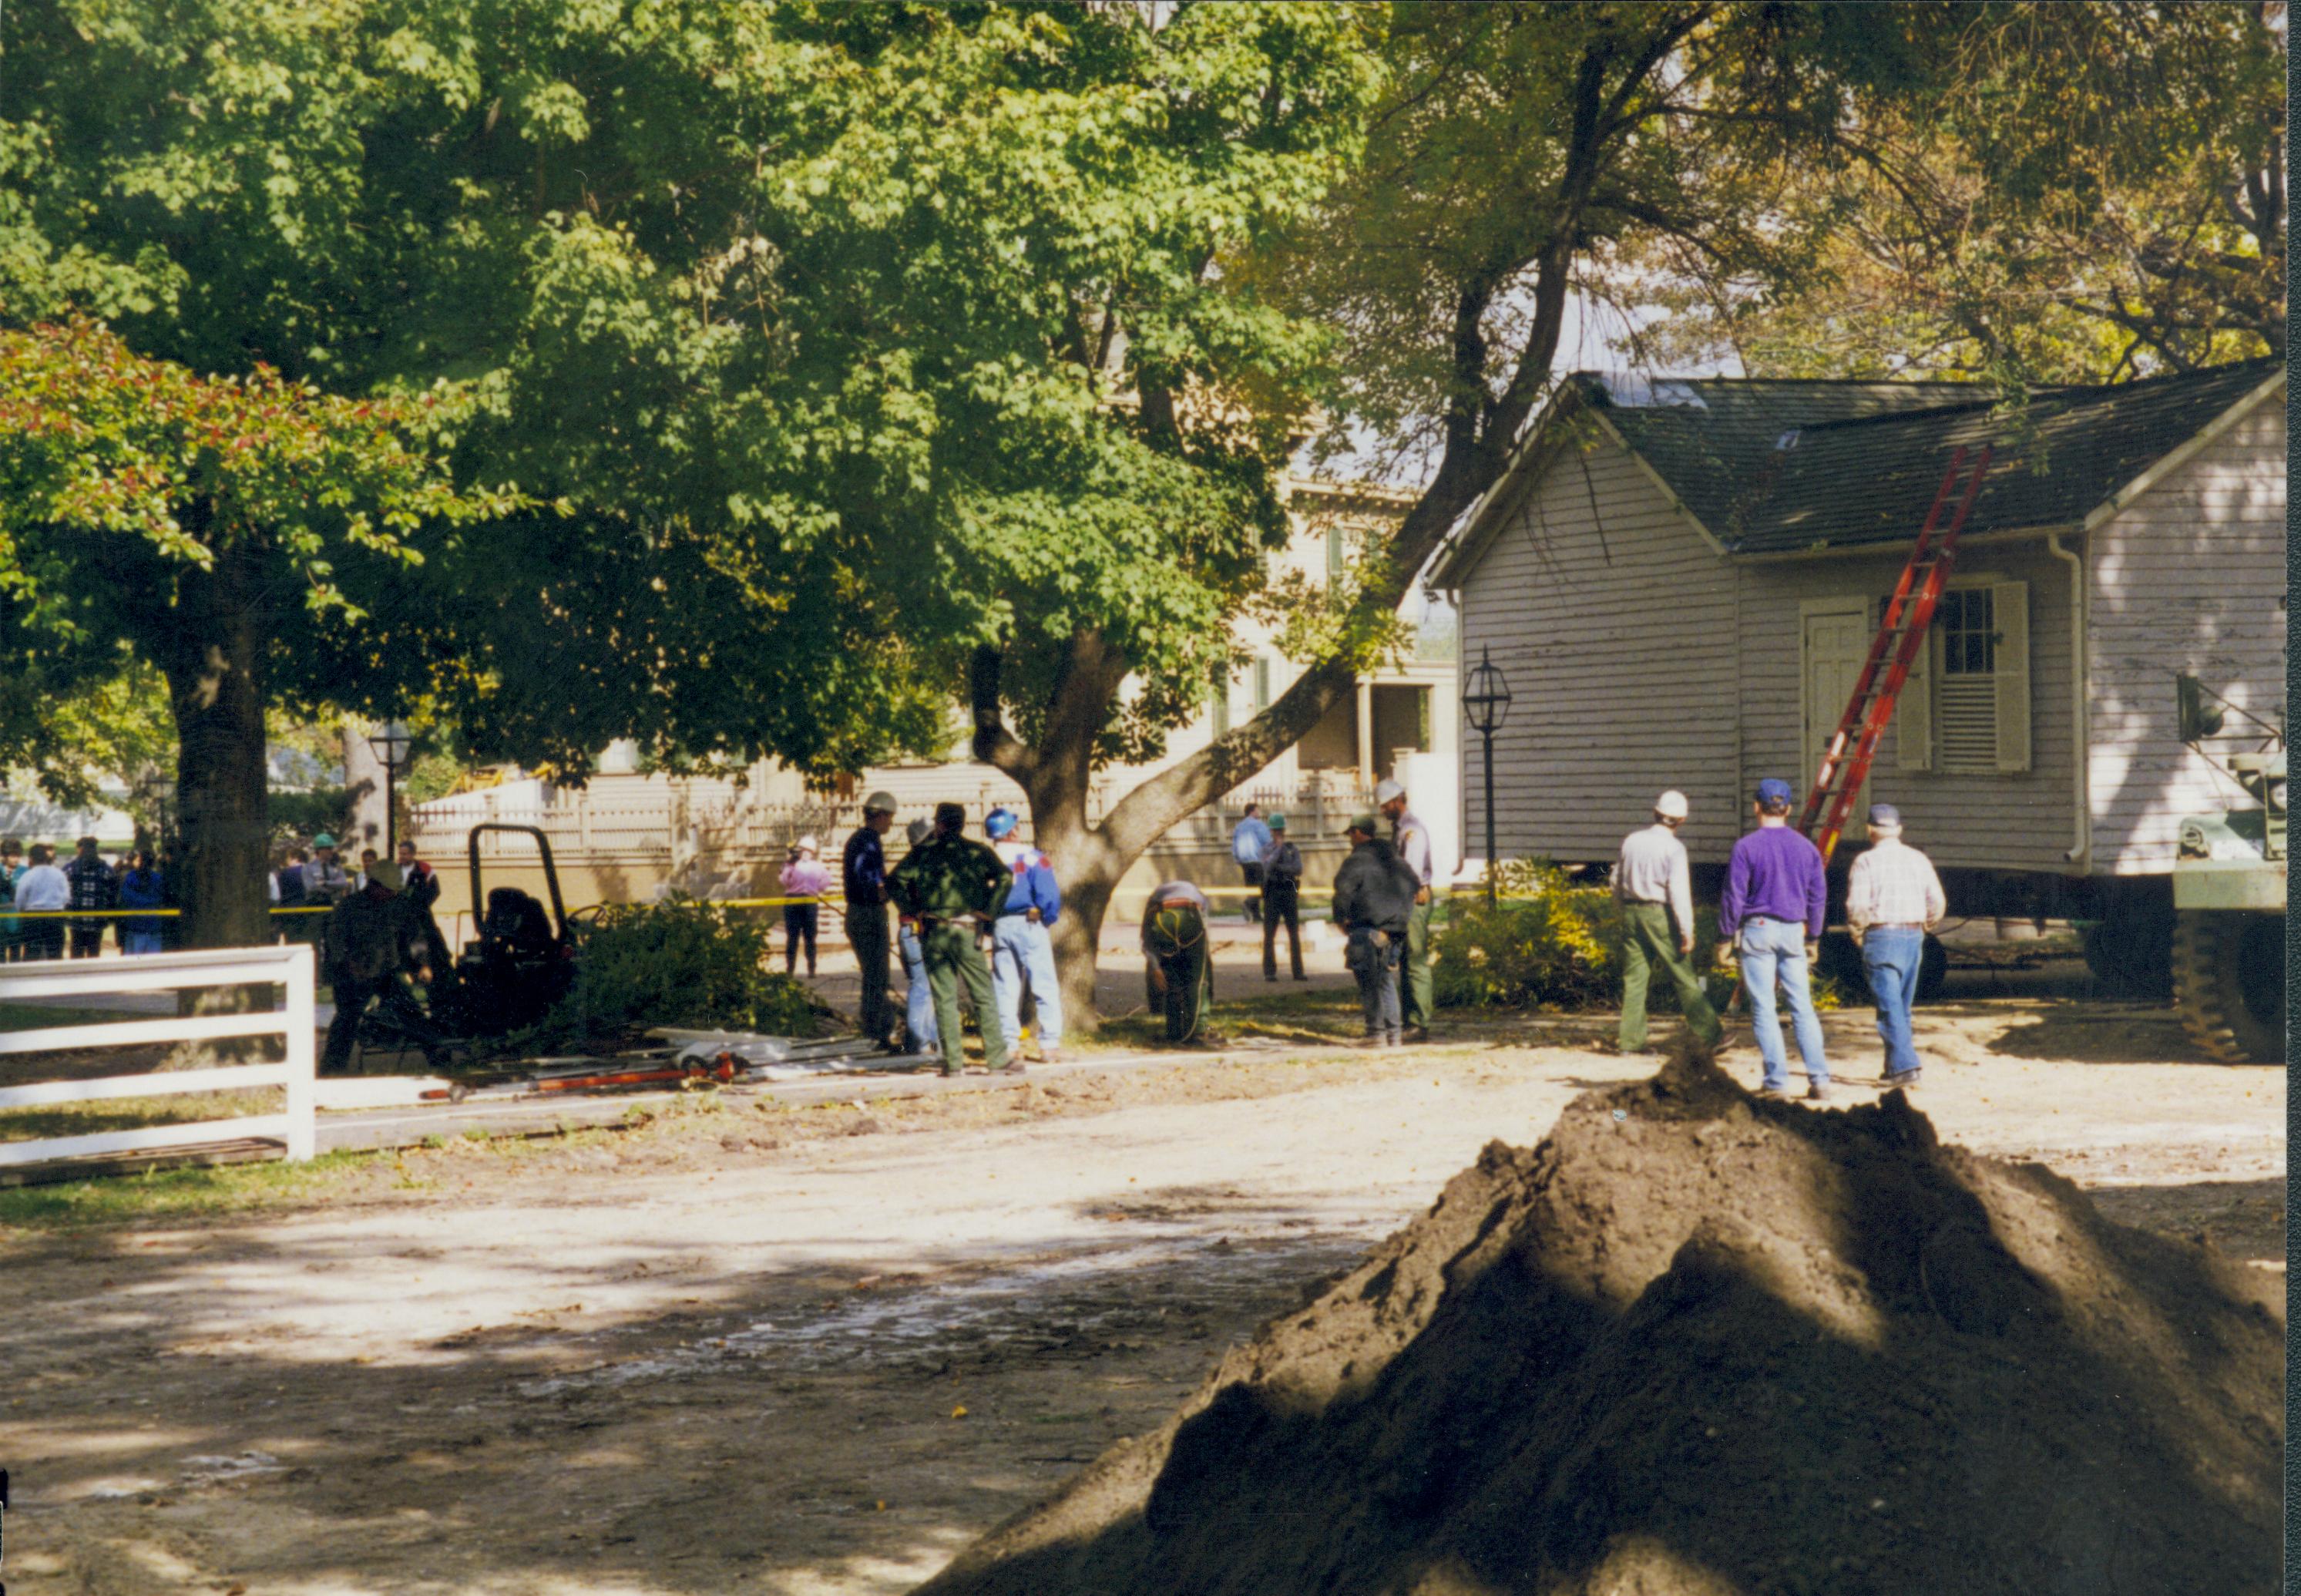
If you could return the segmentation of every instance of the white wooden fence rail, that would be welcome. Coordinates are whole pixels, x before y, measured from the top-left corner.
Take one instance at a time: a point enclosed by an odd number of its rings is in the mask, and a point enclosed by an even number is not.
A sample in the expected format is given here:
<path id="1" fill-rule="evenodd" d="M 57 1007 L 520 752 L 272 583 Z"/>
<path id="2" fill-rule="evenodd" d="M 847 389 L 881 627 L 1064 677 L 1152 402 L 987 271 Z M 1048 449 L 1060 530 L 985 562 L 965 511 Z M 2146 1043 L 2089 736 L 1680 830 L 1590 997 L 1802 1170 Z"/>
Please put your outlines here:
<path id="1" fill-rule="evenodd" d="M 0 1110 L 108 1099 L 282 1086 L 287 1099 L 281 1113 L 0 1144 L 0 1166 L 100 1154 L 150 1150 L 229 1139 L 271 1138 L 281 1141 L 290 1161 L 314 1157 L 315 1128 L 314 970 L 311 947 L 290 945 L 0 966 L 0 1001 L 32 998 L 96 998 L 107 993 L 169 991 L 222 986 L 275 985 L 286 988 L 286 1007 L 271 1012 L 146 1019 L 0 1032 L 0 1056 L 157 1041 L 201 1040 L 243 1036 L 283 1035 L 287 1052 L 283 1062 L 32 1084 L 0 1089 Z"/>

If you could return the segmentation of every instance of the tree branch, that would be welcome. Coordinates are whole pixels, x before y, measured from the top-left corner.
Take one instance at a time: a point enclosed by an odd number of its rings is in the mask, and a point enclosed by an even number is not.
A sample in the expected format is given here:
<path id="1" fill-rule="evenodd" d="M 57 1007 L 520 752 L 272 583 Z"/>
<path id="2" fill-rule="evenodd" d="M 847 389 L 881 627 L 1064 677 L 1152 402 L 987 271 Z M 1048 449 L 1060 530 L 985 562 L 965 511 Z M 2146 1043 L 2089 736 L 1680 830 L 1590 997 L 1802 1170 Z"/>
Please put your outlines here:
<path id="1" fill-rule="evenodd" d="M 1036 751 L 1013 736 L 1004 723 L 1001 705 L 1002 650 L 992 645 L 977 647 L 969 661 L 968 690 L 973 719 L 970 748 L 974 757 L 1020 780 L 1033 768 Z"/>

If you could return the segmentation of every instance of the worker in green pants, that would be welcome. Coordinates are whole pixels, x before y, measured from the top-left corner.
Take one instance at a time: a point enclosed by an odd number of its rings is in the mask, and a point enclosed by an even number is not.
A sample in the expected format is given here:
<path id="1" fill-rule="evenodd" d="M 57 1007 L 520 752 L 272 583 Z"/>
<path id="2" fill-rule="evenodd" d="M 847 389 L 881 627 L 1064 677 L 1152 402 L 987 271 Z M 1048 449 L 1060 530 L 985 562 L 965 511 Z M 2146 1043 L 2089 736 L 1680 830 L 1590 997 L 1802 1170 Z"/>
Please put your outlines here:
<path id="1" fill-rule="evenodd" d="M 1391 823 L 1393 848 L 1418 883 L 1407 926 L 1405 960 L 1401 981 L 1402 1040 L 1410 1044 L 1430 1040 L 1429 1024 L 1435 1015 L 1432 967 L 1429 948 L 1430 927 L 1435 904 L 1435 857 L 1431 836 L 1425 823 L 1409 809 L 1406 790 L 1393 779 L 1379 781 L 1375 791 L 1379 808 Z"/>
<path id="2" fill-rule="evenodd" d="M 1211 963 L 1205 933 L 1209 907 L 1202 891 L 1191 882 L 1178 880 L 1166 882 L 1154 889 L 1144 908 L 1141 939 L 1145 956 L 1146 1000 L 1151 1010 L 1164 1014 L 1166 1040 L 1171 1043 L 1209 1042 L 1205 1023 L 1213 995 Z"/>
<path id="3" fill-rule="evenodd" d="M 1652 966 L 1659 965 L 1677 989 L 1681 1014 L 1696 1038 L 1713 1046 L 1723 1036 L 1721 1024 L 1688 960 L 1693 946 L 1693 911 L 1687 850 L 1675 833 L 1688 816 L 1688 802 L 1680 791 L 1662 792 L 1653 806 L 1654 824 L 1625 839 L 1614 874 L 1613 895 L 1623 914 L 1625 930 L 1622 1012 L 1617 1039 L 1620 1053 L 1645 1052 L 1647 1037 L 1646 1005 Z"/>
<path id="4" fill-rule="evenodd" d="M 963 981 L 975 1009 L 989 1068 L 1000 1073 L 1023 1073 L 1024 1064 L 1008 1058 L 996 1007 L 990 964 L 985 947 L 993 918 L 1011 883 L 1008 867 L 989 847 L 963 836 L 964 806 L 948 802 L 936 806 L 933 833 L 909 852 L 888 879 L 889 892 L 903 914 L 918 921 L 924 963 L 934 1007 L 946 1077 L 962 1074 L 964 1061 L 958 988 Z"/>

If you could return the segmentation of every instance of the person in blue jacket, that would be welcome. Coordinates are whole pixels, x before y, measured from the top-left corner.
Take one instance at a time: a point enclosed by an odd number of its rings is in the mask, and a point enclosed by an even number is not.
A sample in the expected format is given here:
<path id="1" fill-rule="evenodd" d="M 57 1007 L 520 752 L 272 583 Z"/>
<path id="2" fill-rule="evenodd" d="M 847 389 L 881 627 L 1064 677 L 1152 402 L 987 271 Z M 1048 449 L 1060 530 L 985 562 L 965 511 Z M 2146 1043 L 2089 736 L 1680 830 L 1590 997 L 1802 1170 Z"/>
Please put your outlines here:
<path id="1" fill-rule="evenodd" d="M 167 898 L 163 878 L 148 851 L 138 850 L 133 856 L 133 866 L 121 877 L 118 886 L 118 902 L 122 908 L 145 909 L 166 907 Z M 162 950 L 162 918 L 140 915 L 121 920 L 120 927 L 121 948 L 126 954 L 156 954 Z"/>
<path id="2" fill-rule="evenodd" d="M 1019 1049 L 1023 996 L 1026 986 L 1035 1008 L 1038 1060 L 1056 1061 L 1064 1027 L 1058 977 L 1052 952 L 1051 929 L 1060 916 L 1059 888 L 1045 854 L 1015 838 L 1018 816 L 1002 806 L 986 817 L 985 832 L 1012 878 L 993 927 L 993 986 L 1001 1029 L 1010 1057 Z"/>

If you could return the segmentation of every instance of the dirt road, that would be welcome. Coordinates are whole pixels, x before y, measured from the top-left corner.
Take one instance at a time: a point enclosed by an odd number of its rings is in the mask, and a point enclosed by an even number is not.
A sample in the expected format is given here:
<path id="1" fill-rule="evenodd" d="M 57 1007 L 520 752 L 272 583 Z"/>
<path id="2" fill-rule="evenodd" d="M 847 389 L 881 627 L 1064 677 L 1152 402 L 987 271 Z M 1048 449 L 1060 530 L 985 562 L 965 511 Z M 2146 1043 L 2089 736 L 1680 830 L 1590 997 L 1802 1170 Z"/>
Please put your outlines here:
<path id="1" fill-rule="evenodd" d="M 1577 1091 L 1646 1072 L 1527 1026 L 1499 1041 L 1369 1058 L 1325 1052 L 1072 1074 L 964 1099 L 766 1114 L 744 1104 L 519 1157 L 462 1145 L 384 1160 L 323 1200 L 290 1211 L 155 1227 L 13 1233 L 4 1240 L 11 1290 L 0 1309 L 0 1461 L 13 1471 L 5 1574 L 12 1592 L 874 1592 L 904 1591 L 1120 1435 L 1154 1424 L 1221 1350 L 1422 1207 L 1488 1137 L 1534 1141 Z M 1954 1005 L 1920 1019 L 1935 1063 L 1920 1098 L 1945 1140 L 2054 1164 L 2127 1221 L 2210 1238 L 2233 1256 L 2282 1268 L 2284 1074 L 2191 1064 L 2162 1012 L 2048 1001 Z M 1865 1015 L 1829 1023 L 1846 1075 L 1875 1074 Z M 1727 1065 L 1754 1084 L 1756 1056 L 1742 1049 Z"/>

